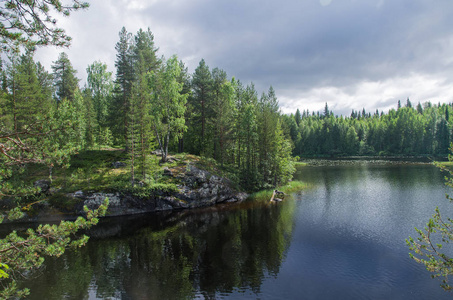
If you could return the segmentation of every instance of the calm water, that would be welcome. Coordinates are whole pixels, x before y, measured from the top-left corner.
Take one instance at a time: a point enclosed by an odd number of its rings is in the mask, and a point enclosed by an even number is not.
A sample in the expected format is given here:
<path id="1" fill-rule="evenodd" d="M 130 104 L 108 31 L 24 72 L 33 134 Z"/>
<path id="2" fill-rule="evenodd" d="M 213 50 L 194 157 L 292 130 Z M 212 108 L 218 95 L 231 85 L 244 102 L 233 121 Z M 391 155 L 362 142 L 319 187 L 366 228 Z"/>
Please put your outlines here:
<path id="1" fill-rule="evenodd" d="M 313 184 L 313 188 L 296 195 L 290 200 L 274 205 L 252 203 L 172 214 L 164 214 L 105 220 L 93 232 L 87 247 L 58 259 L 48 259 L 45 269 L 40 270 L 25 284 L 32 289 L 31 299 L 295 299 L 449 299 L 453 295 L 443 291 L 424 269 L 409 258 L 405 239 L 410 235 L 415 236 L 414 226 L 423 227 L 437 204 L 445 214 L 453 211 L 444 195 L 448 190 L 443 183 L 443 174 L 431 165 L 390 164 L 360 164 L 323 167 L 306 167 L 298 170 L 296 177 Z"/>

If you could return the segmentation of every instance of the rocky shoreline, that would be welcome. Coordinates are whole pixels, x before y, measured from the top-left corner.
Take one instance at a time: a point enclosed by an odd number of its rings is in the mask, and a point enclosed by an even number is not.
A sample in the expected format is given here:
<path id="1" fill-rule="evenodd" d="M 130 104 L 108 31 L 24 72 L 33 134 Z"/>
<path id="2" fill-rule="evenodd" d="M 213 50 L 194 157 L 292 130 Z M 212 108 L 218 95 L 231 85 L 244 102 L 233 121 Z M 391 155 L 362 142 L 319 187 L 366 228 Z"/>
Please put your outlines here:
<path id="1" fill-rule="evenodd" d="M 166 172 L 166 176 L 177 177 L 183 182 L 178 187 L 178 192 L 160 192 L 149 198 L 142 198 L 126 193 L 85 193 L 80 191 L 67 195 L 83 199 L 83 205 L 85 205 L 90 209 L 95 209 L 103 202 L 105 198 L 109 197 L 109 207 L 107 212 L 107 216 L 113 216 L 137 214 L 147 212 L 151 212 L 194 208 L 210 206 L 220 203 L 231 202 L 240 202 L 245 200 L 249 194 L 235 191 L 227 179 L 213 175 L 209 172 L 198 168 L 194 166 L 190 166 L 188 171 L 175 176 L 170 169 Z M 76 213 L 83 213 L 80 210 Z"/>
<path id="2" fill-rule="evenodd" d="M 62 210 L 49 205 L 46 201 L 40 202 L 33 205 L 33 213 L 17 221 L 22 222 L 36 222 L 55 221 L 63 219 L 72 219 L 84 214 L 83 207 L 86 206 L 90 209 L 96 209 L 108 196 L 109 202 L 109 206 L 105 217 L 122 216 L 155 212 L 189 209 L 212 206 L 220 203 L 241 202 L 248 198 L 248 193 L 240 192 L 233 188 L 231 183 L 228 179 L 217 176 L 190 164 L 182 168 L 165 169 L 164 175 L 176 179 L 180 184 L 177 185 L 177 191 L 168 192 L 166 191 L 158 191 L 151 196 L 145 198 L 134 195 L 132 193 L 120 191 L 110 192 L 93 192 L 80 190 L 65 195 L 67 199 L 76 203 L 72 211 Z M 49 181 L 43 180 L 35 181 L 35 186 L 40 187 L 42 193 L 52 193 Z"/>

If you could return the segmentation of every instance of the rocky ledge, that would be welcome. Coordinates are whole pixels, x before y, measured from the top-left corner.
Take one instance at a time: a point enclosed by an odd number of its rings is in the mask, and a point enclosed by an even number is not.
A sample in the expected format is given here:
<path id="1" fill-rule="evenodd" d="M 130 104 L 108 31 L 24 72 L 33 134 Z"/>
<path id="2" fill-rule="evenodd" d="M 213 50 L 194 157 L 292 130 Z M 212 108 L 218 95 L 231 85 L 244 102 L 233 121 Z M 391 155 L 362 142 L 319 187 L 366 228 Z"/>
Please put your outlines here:
<path id="1" fill-rule="evenodd" d="M 192 165 L 188 165 L 183 171 L 168 168 L 164 171 L 164 175 L 177 179 L 180 183 L 176 192 L 158 192 L 154 195 L 147 198 L 142 198 L 128 193 L 118 192 L 112 193 L 79 191 L 66 195 L 70 198 L 82 200 L 77 207 L 77 214 L 81 214 L 84 205 L 91 209 L 96 209 L 108 196 L 109 200 L 108 216 L 128 215 L 149 212 L 164 211 L 195 208 L 210 206 L 220 203 L 233 202 L 241 202 L 247 198 L 248 194 L 236 191 L 228 179 L 216 176 L 207 171 L 198 168 Z"/>

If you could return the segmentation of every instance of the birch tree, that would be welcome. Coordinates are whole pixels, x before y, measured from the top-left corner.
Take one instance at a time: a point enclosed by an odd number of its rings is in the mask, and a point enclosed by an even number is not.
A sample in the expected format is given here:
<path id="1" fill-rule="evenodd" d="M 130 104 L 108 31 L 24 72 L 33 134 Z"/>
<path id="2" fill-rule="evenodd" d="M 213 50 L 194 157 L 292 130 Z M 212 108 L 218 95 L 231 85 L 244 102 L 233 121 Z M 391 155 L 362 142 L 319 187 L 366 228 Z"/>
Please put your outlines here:
<path id="1" fill-rule="evenodd" d="M 162 161 L 166 163 L 168 155 L 168 148 L 171 138 L 176 139 L 181 137 L 186 128 L 184 115 L 186 108 L 187 94 L 182 94 L 183 84 L 178 81 L 181 71 L 177 56 L 172 56 L 161 68 L 158 72 L 151 72 L 152 95 L 151 110 L 153 128 L 162 154 Z"/>

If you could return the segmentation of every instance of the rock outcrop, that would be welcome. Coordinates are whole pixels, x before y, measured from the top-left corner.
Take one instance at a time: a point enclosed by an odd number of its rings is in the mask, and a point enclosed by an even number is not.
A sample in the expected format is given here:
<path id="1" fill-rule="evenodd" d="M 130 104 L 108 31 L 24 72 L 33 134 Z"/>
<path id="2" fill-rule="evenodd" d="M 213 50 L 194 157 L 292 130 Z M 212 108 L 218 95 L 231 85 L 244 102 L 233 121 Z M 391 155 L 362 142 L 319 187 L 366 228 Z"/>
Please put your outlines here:
<path id="1" fill-rule="evenodd" d="M 143 198 L 126 193 L 105 193 L 101 192 L 91 193 L 86 193 L 79 191 L 66 196 L 83 199 L 83 204 L 78 208 L 78 213 L 82 213 L 82 208 L 84 204 L 91 209 L 95 209 L 103 202 L 105 198 L 109 197 L 109 206 L 107 215 L 112 216 L 137 214 L 147 212 L 176 210 L 210 206 L 220 203 L 231 202 L 240 202 L 244 200 L 249 196 L 246 193 L 238 192 L 233 188 L 231 182 L 225 178 L 219 177 L 197 167 L 190 165 L 182 172 L 174 172 L 167 168 L 164 171 L 164 175 L 178 179 L 179 183 L 177 192 L 158 192 L 154 195 L 147 198 Z"/>

